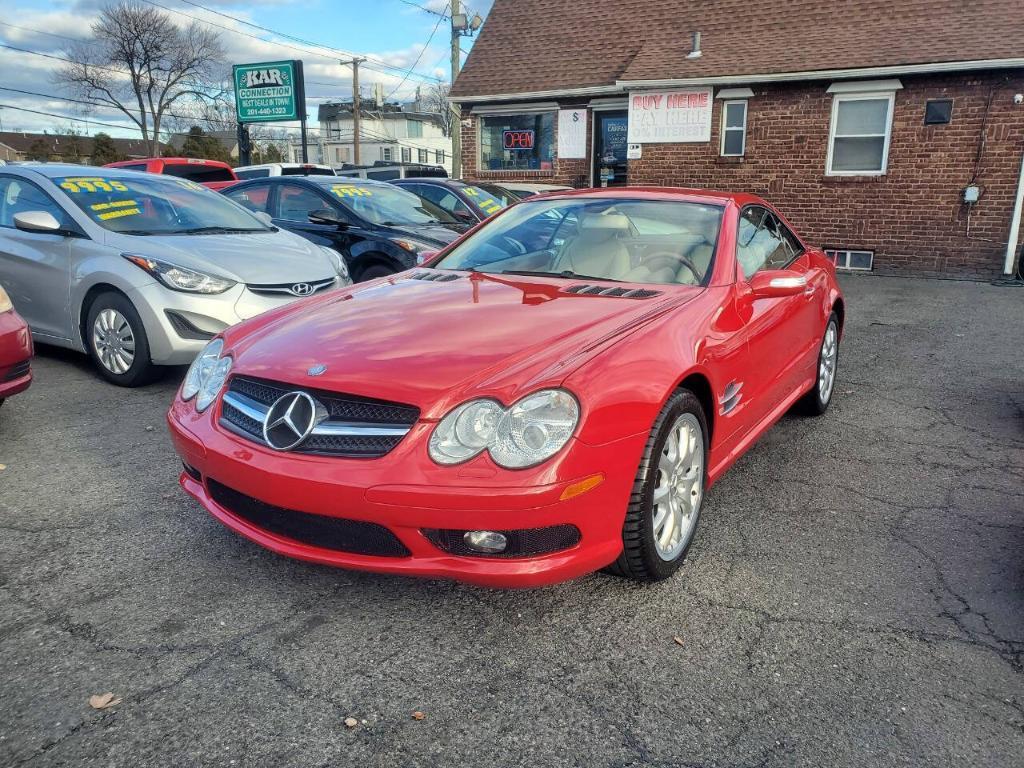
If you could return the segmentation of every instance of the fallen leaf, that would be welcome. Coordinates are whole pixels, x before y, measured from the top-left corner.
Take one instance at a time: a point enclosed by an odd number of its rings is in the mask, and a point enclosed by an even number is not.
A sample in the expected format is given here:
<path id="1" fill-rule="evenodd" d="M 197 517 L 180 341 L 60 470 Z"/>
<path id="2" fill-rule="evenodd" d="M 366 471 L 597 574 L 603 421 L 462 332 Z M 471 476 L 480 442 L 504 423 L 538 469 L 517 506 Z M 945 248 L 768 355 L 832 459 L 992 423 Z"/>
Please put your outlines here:
<path id="1" fill-rule="evenodd" d="M 358 724 L 358 720 L 353 717 L 347 717 L 344 721 L 345 726 L 349 728 L 355 728 Z"/>
<path id="2" fill-rule="evenodd" d="M 673 639 L 676 644 L 680 646 L 684 646 L 684 642 L 682 638 L 676 635 Z"/>
<path id="3" fill-rule="evenodd" d="M 413 719 L 419 721 L 425 719 L 425 714 L 421 711 L 415 711 L 411 714 Z"/>
<path id="4" fill-rule="evenodd" d="M 154 431 L 154 427 L 152 426 L 146 426 L 145 429 L 146 432 L 152 432 Z"/>
<path id="5" fill-rule="evenodd" d="M 2 471 L 6 469 L 7 468 L 5 464 L 0 464 L 0 471 Z"/>
<path id="6" fill-rule="evenodd" d="M 92 708 L 100 710 L 110 708 L 117 705 L 121 702 L 121 698 L 117 697 L 111 691 L 103 694 L 93 695 L 89 698 L 89 703 Z"/>

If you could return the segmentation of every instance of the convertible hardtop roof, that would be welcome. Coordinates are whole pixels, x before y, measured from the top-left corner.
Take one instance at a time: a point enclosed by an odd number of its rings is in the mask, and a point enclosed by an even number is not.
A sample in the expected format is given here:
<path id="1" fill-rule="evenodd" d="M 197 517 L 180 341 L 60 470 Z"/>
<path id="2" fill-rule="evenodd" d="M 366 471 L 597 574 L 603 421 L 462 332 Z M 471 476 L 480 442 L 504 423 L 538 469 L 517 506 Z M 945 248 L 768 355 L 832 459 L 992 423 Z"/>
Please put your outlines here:
<path id="1" fill-rule="evenodd" d="M 696 189 L 691 188 L 626 186 L 611 188 L 597 188 L 544 193 L 542 197 L 528 198 L 523 202 L 528 202 L 533 199 L 548 201 L 554 199 L 578 197 L 589 197 L 605 199 L 630 199 L 690 202 L 722 205 L 731 202 L 739 206 L 765 203 L 760 197 L 749 193 Z"/>
<path id="2" fill-rule="evenodd" d="M 79 164 L 61 163 L 39 163 L 30 165 L 22 164 L 15 166 L 7 166 L 6 170 L 20 169 L 29 170 L 47 178 L 55 178 L 68 176 L 83 177 L 97 176 L 108 177 L 125 177 L 137 180 L 141 175 L 139 171 L 107 166 L 84 166 Z M 161 179 L 167 179 L 180 178 L 156 174 L 145 174 L 146 178 Z"/>

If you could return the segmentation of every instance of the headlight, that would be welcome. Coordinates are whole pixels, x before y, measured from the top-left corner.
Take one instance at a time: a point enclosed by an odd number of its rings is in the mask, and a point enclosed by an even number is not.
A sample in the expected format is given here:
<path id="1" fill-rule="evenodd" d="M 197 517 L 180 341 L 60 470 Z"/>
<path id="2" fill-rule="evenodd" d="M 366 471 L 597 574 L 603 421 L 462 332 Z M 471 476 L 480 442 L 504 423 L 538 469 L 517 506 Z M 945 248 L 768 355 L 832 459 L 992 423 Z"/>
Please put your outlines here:
<path id="1" fill-rule="evenodd" d="M 225 292 L 236 284 L 234 281 L 182 267 L 151 258 L 129 254 L 122 254 L 126 259 L 155 277 L 166 286 L 171 289 L 185 292 L 205 294 L 219 294 Z"/>
<path id="2" fill-rule="evenodd" d="M 525 468 L 542 462 L 554 455 L 569 441 L 579 421 L 579 406 L 574 396 L 565 390 L 553 389 L 536 392 L 522 399 L 507 409 L 494 400 L 480 399 L 467 402 L 450 411 L 436 426 L 429 441 L 429 454 L 438 464 L 449 465 L 461 463 L 487 450 L 497 465 L 510 469 Z"/>
<path id="3" fill-rule="evenodd" d="M 333 249 L 326 246 L 319 246 L 322 250 L 329 258 L 337 273 L 342 279 L 342 285 L 348 285 L 352 282 L 346 261 L 343 256 Z"/>
<path id="4" fill-rule="evenodd" d="M 0 313 L 4 313 L 13 310 L 13 304 L 2 286 L 0 286 Z"/>
<path id="5" fill-rule="evenodd" d="M 407 239 L 394 239 L 392 242 L 407 251 L 418 254 L 422 252 L 436 251 L 438 247 L 433 245 L 427 244 L 419 241 Z"/>
<path id="6" fill-rule="evenodd" d="M 204 411 L 213 402 L 223 385 L 231 368 L 232 358 L 220 356 L 223 349 L 223 340 L 217 339 L 206 346 L 190 367 L 182 387 L 182 398 L 186 401 L 196 396 L 196 407 L 199 412 Z"/>

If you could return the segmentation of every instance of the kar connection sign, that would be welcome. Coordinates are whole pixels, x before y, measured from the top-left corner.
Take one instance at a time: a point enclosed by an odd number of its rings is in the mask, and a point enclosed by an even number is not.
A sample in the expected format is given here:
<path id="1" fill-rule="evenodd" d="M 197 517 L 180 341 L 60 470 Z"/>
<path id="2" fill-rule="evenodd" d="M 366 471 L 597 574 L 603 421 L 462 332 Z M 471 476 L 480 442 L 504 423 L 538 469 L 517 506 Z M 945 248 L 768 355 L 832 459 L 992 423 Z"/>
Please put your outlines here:
<path id="1" fill-rule="evenodd" d="M 238 65 L 233 66 L 233 76 L 238 122 L 243 123 L 300 120 L 302 116 L 299 111 L 301 104 L 304 109 L 304 92 L 301 60 Z"/>

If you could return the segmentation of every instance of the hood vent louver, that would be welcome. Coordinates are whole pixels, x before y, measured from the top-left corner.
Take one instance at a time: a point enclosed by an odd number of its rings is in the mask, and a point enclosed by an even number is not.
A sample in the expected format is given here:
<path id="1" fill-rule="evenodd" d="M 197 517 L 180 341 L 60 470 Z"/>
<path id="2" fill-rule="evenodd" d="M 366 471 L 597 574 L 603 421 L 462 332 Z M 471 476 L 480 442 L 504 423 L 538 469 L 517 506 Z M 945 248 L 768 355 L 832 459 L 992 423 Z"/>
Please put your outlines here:
<path id="1" fill-rule="evenodd" d="M 457 273 L 435 272 L 416 272 L 409 276 L 408 279 L 436 282 L 449 282 L 459 279 L 463 276 Z"/>
<path id="2" fill-rule="evenodd" d="M 564 292 L 577 295 L 587 295 L 636 299 L 645 299 L 660 295 L 660 291 L 648 289 L 632 289 L 621 287 L 608 287 L 600 285 L 579 284 L 566 288 Z"/>

